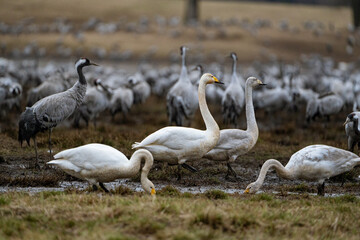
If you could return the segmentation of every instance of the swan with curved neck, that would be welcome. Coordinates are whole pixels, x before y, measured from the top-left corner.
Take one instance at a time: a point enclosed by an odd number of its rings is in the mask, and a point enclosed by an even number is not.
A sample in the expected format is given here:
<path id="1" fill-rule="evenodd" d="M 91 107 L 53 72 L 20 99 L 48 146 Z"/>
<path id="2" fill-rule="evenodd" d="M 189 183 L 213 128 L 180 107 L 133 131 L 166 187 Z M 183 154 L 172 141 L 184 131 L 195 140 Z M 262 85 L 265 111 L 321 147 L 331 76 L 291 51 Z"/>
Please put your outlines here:
<path id="1" fill-rule="evenodd" d="M 143 189 L 148 193 L 152 195 L 156 194 L 155 188 L 152 182 L 148 178 L 148 174 L 153 164 L 153 157 L 151 153 L 144 149 L 137 150 L 131 157 L 130 160 L 122 153 L 116 149 L 107 145 L 93 143 L 70 149 L 60 152 L 53 157 L 56 159 L 46 163 L 48 164 L 57 166 L 67 173 L 73 176 L 87 181 L 93 185 L 94 190 L 98 189 L 96 185 L 98 182 L 100 186 L 105 192 L 109 192 L 102 183 L 106 182 L 110 182 L 120 178 L 128 178 L 136 176 L 140 169 L 141 161 L 145 159 L 145 163 L 141 171 L 141 184 Z"/>
<path id="2" fill-rule="evenodd" d="M 345 127 L 345 131 L 348 138 L 348 150 L 354 152 L 354 149 L 355 145 L 360 143 L 360 132 L 358 128 L 358 123 L 360 115 L 360 112 L 353 112 L 348 115 L 344 124 Z"/>
<path id="3" fill-rule="evenodd" d="M 224 93 L 222 100 L 222 105 L 223 121 L 225 124 L 230 123 L 236 128 L 238 125 L 238 119 L 244 107 L 245 101 L 244 91 L 241 85 L 238 77 L 236 71 L 237 60 L 238 60 L 236 53 L 231 53 L 230 56 L 233 60 L 233 65 L 232 70 L 231 81 Z"/>
<path id="4" fill-rule="evenodd" d="M 266 174 L 270 168 L 274 168 L 279 176 L 283 178 L 293 180 L 298 179 L 318 182 L 318 195 L 324 195 L 325 180 L 329 178 L 350 170 L 357 165 L 360 165 L 360 157 L 352 152 L 326 145 L 310 145 L 293 154 L 285 167 L 277 160 L 273 159 L 267 160 L 263 165 L 257 180 L 247 186 L 245 193 L 254 193 L 258 191 L 263 184 Z"/>
<path id="5" fill-rule="evenodd" d="M 246 114 L 247 126 L 247 130 L 233 129 L 225 129 L 220 131 L 220 137 L 219 141 L 215 147 L 203 157 L 216 161 L 227 161 L 228 171 L 226 177 L 227 177 L 231 174 L 236 175 L 235 171 L 231 167 L 230 163 L 234 162 L 239 156 L 245 154 L 254 147 L 257 141 L 259 132 L 258 131 L 253 103 L 252 92 L 253 88 L 260 85 L 266 85 L 259 80 L 254 77 L 249 77 L 246 82 L 245 87 Z"/>
<path id="6" fill-rule="evenodd" d="M 186 161 L 191 160 L 197 160 L 199 159 L 216 145 L 220 137 L 220 133 L 218 125 L 212 116 L 207 105 L 205 95 L 205 89 L 207 84 L 217 83 L 221 83 L 216 77 L 209 73 L 204 73 L 200 79 L 198 90 L 198 96 L 200 111 L 207 129 L 203 130 L 185 127 L 177 127 L 173 126 L 169 127 L 165 127 L 151 134 L 142 141 L 132 145 L 132 148 L 144 148 L 150 151 L 153 155 L 155 160 L 167 162 L 171 164 L 185 164 Z"/>

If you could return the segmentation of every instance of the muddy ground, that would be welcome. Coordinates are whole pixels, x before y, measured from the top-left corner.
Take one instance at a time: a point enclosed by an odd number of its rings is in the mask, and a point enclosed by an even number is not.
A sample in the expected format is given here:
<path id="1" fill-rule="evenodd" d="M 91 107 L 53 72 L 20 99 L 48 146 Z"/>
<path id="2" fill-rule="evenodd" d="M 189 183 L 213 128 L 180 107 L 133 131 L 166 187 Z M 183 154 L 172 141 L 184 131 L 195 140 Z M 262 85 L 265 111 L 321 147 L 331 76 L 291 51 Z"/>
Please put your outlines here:
<path id="1" fill-rule="evenodd" d="M 256 146 L 247 154 L 238 158 L 232 166 L 238 174 L 238 178 L 227 180 L 225 178 L 227 168 L 225 163 L 214 162 L 203 159 L 189 163 L 200 171 L 192 173 L 185 169 L 181 170 L 182 180 L 177 180 L 177 167 L 155 162 L 149 176 L 155 185 L 161 186 L 172 185 L 183 191 L 194 191 L 204 189 L 220 189 L 229 192 L 236 191 L 240 192 L 251 182 L 255 180 L 264 161 L 270 158 L 274 158 L 286 164 L 290 156 L 299 149 L 311 144 L 325 144 L 346 149 L 347 143 L 344 129 L 342 125 L 351 109 L 346 109 L 329 120 L 320 119 L 308 125 L 304 121 L 304 108 L 296 112 L 287 110 L 272 114 L 267 114 L 261 110 L 256 110 L 260 134 Z M 96 129 L 92 124 L 87 128 L 83 124 L 80 129 L 76 129 L 71 126 L 71 120 L 55 128 L 53 132 L 53 149 L 55 153 L 62 150 L 94 142 L 111 145 L 130 157 L 132 153 L 131 144 L 136 141 L 140 141 L 149 134 L 167 125 L 167 120 L 164 99 L 152 96 L 147 102 L 141 105 L 134 106 L 130 114 L 126 119 L 118 114 L 113 121 L 107 112 L 98 119 L 98 123 Z M 84 184 L 78 184 L 78 180 L 54 168 L 44 168 L 44 163 L 50 159 L 47 149 L 47 133 L 38 133 L 38 143 L 41 169 L 34 168 L 35 158 L 33 143 L 29 148 L 24 143 L 22 149 L 17 141 L 17 121 L 19 113 L 15 111 L 1 119 L 0 148 L 0 184 L 2 191 L 16 190 L 20 187 L 24 187 L 19 190 L 29 190 L 25 187 L 51 187 L 55 190 L 63 190 L 69 187 L 84 188 Z M 275 171 L 271 171 L 267 176 L 262 190 L 284 194 L 288 192 L 301 192 L 316 193 L 316 184 L 299 181 L 289 181 L 278 178 Z M 340 194 L 347 193 L 360 195 L 360 185 L 359 181 L 360 167 L 341 176 L 330 179 L 326 185 L 326 194 Z M 136 178 L 107 185 L 111 188 L 122 185 L 139 190 L 139 174 Z M 210 108 L 221 128 L 229 128 L 221 123 L 221 110 L 219 105 L 210 105 Z M 198 113 L 191 126 L 204 129 L 200 113 Z M 240 119 L 240 128 L 245 129 L 245 117 L 243 114 Z"/>

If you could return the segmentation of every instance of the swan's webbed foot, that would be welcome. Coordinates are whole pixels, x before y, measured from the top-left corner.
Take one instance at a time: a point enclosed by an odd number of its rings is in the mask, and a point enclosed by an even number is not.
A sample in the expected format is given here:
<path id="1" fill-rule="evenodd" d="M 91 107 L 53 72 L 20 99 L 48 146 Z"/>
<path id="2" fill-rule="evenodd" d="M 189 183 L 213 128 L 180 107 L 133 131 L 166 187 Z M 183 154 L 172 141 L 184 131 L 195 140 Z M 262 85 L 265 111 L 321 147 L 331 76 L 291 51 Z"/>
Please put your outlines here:
<path id="1" fill-rule="evenodd" d="M 195 168 L 185 163 L 181 164 L 182 167 L 192 172 L 196 172 L 199 171 Z"/>
<path id="2" fill-rule="evenodd" d="M 317 195 L 322 196 L 326 195 L 325 194 L 325 182 L 323 182 L 323 183 L 318 185 L 317 189 L 318 191 Z"/>
<path id="3" fill-rule="evenodd" d="M 109 193 L 109 191 L 104 185 L 102 182 L 99 182 L 99 186 L 107 193 Z"/>

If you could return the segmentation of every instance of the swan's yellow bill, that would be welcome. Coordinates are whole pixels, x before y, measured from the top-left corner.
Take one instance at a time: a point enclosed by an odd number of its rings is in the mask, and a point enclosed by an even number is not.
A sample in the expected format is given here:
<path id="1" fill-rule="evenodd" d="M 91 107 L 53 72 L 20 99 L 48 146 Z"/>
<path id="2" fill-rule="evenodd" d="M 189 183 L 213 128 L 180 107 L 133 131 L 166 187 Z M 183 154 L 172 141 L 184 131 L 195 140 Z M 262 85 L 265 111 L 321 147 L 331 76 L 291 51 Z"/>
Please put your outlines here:
<path id="1" fill-rule="evenodd" d="M 247 194 L 248 192 L 249 194 L 249 189 L 247 189 L 243 192 Z"/>
<path id="2" fill-rule="evenodd" d="M 151 189 L 151 195 L 155 195 L 156 193 L 155 189 L 153 189 L 155 188 Z"/>

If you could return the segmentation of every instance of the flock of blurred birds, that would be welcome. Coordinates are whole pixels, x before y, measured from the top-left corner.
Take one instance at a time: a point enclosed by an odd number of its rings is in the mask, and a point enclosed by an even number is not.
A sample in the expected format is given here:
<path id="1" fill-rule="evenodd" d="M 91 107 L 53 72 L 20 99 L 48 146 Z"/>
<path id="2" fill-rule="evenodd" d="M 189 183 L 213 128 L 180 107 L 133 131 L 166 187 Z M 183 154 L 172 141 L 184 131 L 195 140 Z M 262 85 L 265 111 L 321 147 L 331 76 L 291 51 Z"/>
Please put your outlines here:
<path id="1" fill-rule="evenodd" d="M 125 49 L 116 42 L 108 48 L 97 45 L 92 46 L 91 49 L 85 49 L 82 43 L 86 42 L 88 36 L 85 34 L 91 32 L 102 35 L 108 35 L 120 32 L 125 32 L 137 34 L 143 34 L 154 33 L 171 38 L 178 38 L 185 34 L 187 28 L 183 27 L 181 18 L 176 16 L 168 18 L 161 16 L 156 16 L 151 18 L 146 16 L 140 16 L 138 20 L 130 21 L 125 16 L 116 21 L 106 22 L 93 17 L 82 23 L 76 23 L 64 18 L 56 18 L 53 22 L 49 22 L 41 24 L 37 23 L 34 18 L 29 18 L 23 19 L 13 24 L 8 24 L 4 22 L 0 22 L 0 35 L 16 36 L 30 34 L 56 34 L 57 38 L 56 42 L 47 46 L 43 46 L 35 40 L 31 41 L 22 48 L 5 41 L 0 41 L 0 52 L 2 56 L 7 56 L 12 58 L 31 57 L 59 57 L 66 58 L 74 56 L 92 55 L 98 59 L 123 60 L 131 60 L 135 59 L 134 52 L 132 49 Z M 318 21 L 310 20 L 304 21 L 301 26 L 292 25 L 288 19 L 284 19 L 276 23 L 268 19 L 258 18 L 253 19 L 232 17 L 228 19 L 223 20 L 213 17 L 200 22 L 195 22 L 188 27 L 195 30 L 195 39 L 204 40 L 225 39 L 231 36 L 234 31 L 238 30 L 243 31 L 252 36 L 256 37 L 261 30 L 268 29 L 273 29 L 290 34 L 301 34 L 308 31 L 317 37 L 325 36 L 328 32 L 332 34 L 340 41 L 346 42 L 344 51 L 351 56 L 354 52 L 354 48 L 358 46 L 360 42 L 359 34 L 353 25 L 349 24 L 346 29 L 337 26 L 331 22 L 326 23 Z M 162 46 L 154 45 L 149 46 L 148 51 L 136 56 L 142 60 L 151 60 L 151 57 L 157 53 Z M 191 56 L 197 61 L 202 62 L 208 58 L 201 49 Z M 217 60 L 222 61 L 223 56 L 215 50 L 207 54 Z M 65 38 L 72 35 L 72 39 L 79 44 L 74 48 L 66 43 Z M 176 51 L 171 51 L 168 56 L 170 61 L 175 62 L 179 59 Z M 334 51 L 334 47 L 329 43 L 325 41 L 324 48 L 330 54 Z M 271 46 L 270 41 L 265 39 L 264 46 Z"/>
<path id="2" fill-rule="evenodd" d="M 303 56 L 301 60 L 295 64 L 287 64 L 277 61 L 266 63 L 255 62 L 249 66 L 243 67 L 236 63 L 237 59 L 236 53 L 232 53 L 232 72 L 225 72 L 225 66 L 214 62 L 206 65 L 191 66 L 188 71 L 185 67 L 186 75 L 181 75 L 182 67 L 177 64 L 157 68 L 150 64 L 140 64 L 136 72 L 130 72 L 125 69 L 107 65 L 91 69 L 88 73 L 89 84 L 84 101 L 75 117 L 75 124 L 78 125 L 81 118 L 87 123 L 91 120 L 95 121 L 102 112 L 109 110 L 113 116 L 120 111 L 125 117 L 134 104 L 143 104 L 151 94 L 161 97 L 167 96 L 170 88 L 182 77 L 190 81 L 188 94 L 193 93 L 191 97 L 185 98 L 184 117 L 170 117 L 169 122 L 174 122 L 178 125 L 190 125 L 188 121 L 197 109 L 197 102 L 196 91 L 199 78 L 203 72 L 211 72 L 226 84 L 221 86 L 209 85 L 206 90 L 206 96 L 209 103 L 222 103 L 224 122 L 237 126 L 238 117 L 244 109 L 245 101 L 245 79 L 249 76 L 256 76 L 268 85 L 254 92 L 254 105 L 256 109 L 264 109 L 270 113 L 286 109 L 306 108 L 304 119 L 310 121 L 319 116 L 328 117 L 338 113 L 345 107 L 352 108 L 355 112 L 360 105 L 360 74 L 358 62 L 338 63 L 332 59 L 315 55 Z M 65 90 L 72 86 L 77 80 L 77 74 L 71 63 L 49 62 L 40 67 L 37 61 L 29 60 L 18 61 L 0 58 L 0 113 L 2 117 L 6 116 L 8 111 L 14 109 L 21 112 L 21 103 L 26 99 L 26 105 L 31 106 L 37 101 L 45 97 Z M 185 50 L 182 56 L 185 60 Z"/>

